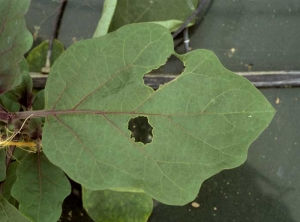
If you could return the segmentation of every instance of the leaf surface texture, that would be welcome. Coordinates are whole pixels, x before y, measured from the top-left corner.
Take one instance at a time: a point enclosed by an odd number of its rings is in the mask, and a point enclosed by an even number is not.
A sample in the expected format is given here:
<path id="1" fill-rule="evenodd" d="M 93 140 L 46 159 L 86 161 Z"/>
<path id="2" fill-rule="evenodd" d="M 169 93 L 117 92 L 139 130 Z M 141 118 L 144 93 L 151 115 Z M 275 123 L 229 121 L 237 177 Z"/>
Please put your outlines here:
<path id="1" fill-rule="evenodd" d="M 69 182 L 63 171 L 51 163 L 43 153 L 38 154 L 28 154 L 25 158 L 21 160 L 21 163 L 17 169 L 16 176 L 17 174 L 17 179 L 12 188 L 11 193 L 14 198 L 19 202 L 19 210 L 34 221 L 50 222 L 58 220 L 61 214 L 63 201 L 66 196 L 70 194 L 71 187 Z"/>

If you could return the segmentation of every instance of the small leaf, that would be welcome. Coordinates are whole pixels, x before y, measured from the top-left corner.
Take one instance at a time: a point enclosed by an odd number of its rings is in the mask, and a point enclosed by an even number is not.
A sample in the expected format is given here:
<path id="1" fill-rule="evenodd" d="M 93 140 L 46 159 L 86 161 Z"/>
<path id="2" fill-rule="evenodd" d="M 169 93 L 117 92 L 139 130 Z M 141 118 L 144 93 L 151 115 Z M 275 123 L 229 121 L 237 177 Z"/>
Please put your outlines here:
<path id="1" fill-rule="evenodd" d="M 147 195 L 143 193 L 120 192 L 108 190 L 94 191 L 83 188 L 83 205 L 90 217 L 97 222 L 146 222 L 151 214 L 153 206 L 153 202 L 152 198 Z"/>
<path id="2" fill-rule="evenodd" d="M 12 160 L 16 160 L 17 162 L 21 162 L 21 161 L 28 153 L 28 152 L 24 150 L 17 147 L 16 148 L 13 153 Z"/>
<path id="3" fill-rule="evenodd" d="M 175 31 L 179 26 L 183 24 L 188 17 L 193 13 L 197 6 L 198 0 L 166 0 L 162 1 L 160 0 L 128 0 L 126 1 L 118 1 L 110 28 L 110 31 L 114 31 L 123 26 L 129 24 L 133 23 L 146 22 L 155 22 L 159 23 L 167 28 L 171 31 Z"/>
<path id="4" fill-rule="evenodd" d="M 15 206 L 17 202 L 16 199 L 11 196 L 11 191 L 12 187 L 15 182 L 17 178 L 16 175 L 16 171 L 19 164 L 19 162 L 13 162 L 9 164 L 9 167 L 7 172 L 7 176 L 6 176 L 3 188 L 3 196 L 7 201 L 8 199 L 9 203 Z"/>
<path id="5" fill-rule="evenodd" d="M 29 0 L 16 1 L 16 0 L 5 1 L 1 0 L 0 3 L 0 95 L 6 91 L 11 89 L 17 85 L 21 83 L 21 73 L 19 65 L 23 58 L 24 53 L 31 47 L 32 43 L 32 37 L 29 31 L 27 30 L 25 22 L 24 15 L 28 9 L 30 2 Z"/>
<path id="6" fill-rule="evenodd" d="M 23 215 L 13 206 L 9 203 L 8 202 L 6 199 L 1 196 L 0 197 L 0 221 L 3 222 L 30 222 L 30 220 L 28 219 Z"/>
<path id="7" fill-rule="evenodd" d="M 93 38 L 102 36 L 108 33 L 108 30 L 112 20 L 115 10 L 117 4 L 117 0 L 105 0 L 104 2 L 103 9 L 100 21 L 99 22 L 95 32 L 93 36 Z"/>
<path id="8" fill-rule="evenodd" d="M 160 21 L 152 22 L 160 25 L 161 25 L 167 28 L 167 30 L 168 28 L 170 32 L 173 32 L 180 28 L 180 27 L 183 23 L 183 21 L 177 20 L 168 20 L 166 21 Z M 188 27 L 193 25 L 193 23 L 190 23 L 186 26 Z"/>
<path id="9" fill-rule="evenodd" d="M 30 119 L 29 127 L 29 131 L 28 135 L 30 139 L 30 140 L 34 140 L 34 141 L 43 139 L 42 138 L 42 129 L 44 120 L 44 116 L 43 118 L 36 118 Z"/>
<path id="10" fill-rule="evenodd" d="M 26 58 L 24 58 L 21 63 L 22 77 L 21 84 L 19 85 L 13 89 L 15 95 L 17 95 L 19 104 L 23 107 L 23 110 L 27 110 L 31 109 L 32 105 L 33 95 L 32 93 L 33 85 L 32 79 L 29 73 L 29 70 L 28 65 L 25 59 Z"/>
<path id="11" fill-rule="evenodd" d="M 0 103 L 5 107 L 7 111 L 12 112 L 17 112 L 21 110 L 21 104 L 25 111 L 26 110 L 30 109 L 32 101 L 32 90 L 33 86 L 32 79 L 29 73 L 28 66 L 26 61 L 24 57 L 21 63 L 20 62 L 20 67 L 22 72 L 21 81 L 20 85 L 16 86 L 14 89 L 7 91 L 4 93 L 0 95 Z"/>
<path id="12" fill-rule="evenodd" d="M 33 103 L 33 109 L 36 110 L 43 110 L 45 106 L 44 91 L 45 90 L 41 90 L 37 93 L 36 93 Z"/>
<path id="13" fill-rule="evenodd" d="M 41 72 L 42 68 L 45 67 L 46 62 L 47 54 L 48 49 L 49 41 L 44 41 L 34 48 L 28 55 L 26 59 L 28 63 L 30 72 Z M 60 41 L 55 39 L 53 42 L 53 45 L 51 57 L 51 65 L 53 64 L 55 60 L 59 57 L 64 50 L 64 46 L 63 45 Z"/>
<path id="14" fill-rule="evenodd" d="M 7 111 L 12 112 L 16 112 L 20 111 L 21 106 L 19 102 L 18 103 L 19 99 L 16 94 L 15 94 L 13 90 L 9 90 L 2 94 L 0 94 L 0 103 L 6 110 Z"/>
<path id="15" fill-rule="evenodd" d="M 5 149 L 0 149 L 0 181 L 3 181 L 5 179 L 6 175 L 6 154 Z"/>
<path id="16" fill-rule="evenodd" d="M 164 203 L 178 205 L 186 204 L 194 199 L 203 181 L 222 170 L 239 166 L 246 160 L 248 148 L 270 122 L 275 112 L 273 108 L 258 90 L 246 79 L 225 69 L 213 53 L 206 50 L 197 50 L 182 56 L 176 55 L 186 66 L 185 71 L 174 80 L 154 91 L 149 87 L 145 86 L 142 79 L 143 75 L 164 64 L 169 56 L 174 53 L 172 37 L 167 29 L 159 25 L 151 23 L 140 23 L 125 26 L 117 31 L 98 38 L 82 41 L 70 47 L 56 62 L 52 68 L 45 90 L 46 109 L 56 115 L 46 117 L 43 135 L 43 149 L 50 161 L 62 168 L 71 178 L 91 190 L 134 187 L 143 190 L 147 194 Z M 150 143 L 145 144 L 133 141 L 128 125 L 130 119 L 145 116 L 153 130 L 153 137 Z"/>
<path id="17" fill-rule="evenodd" d="M 50 163 L 44 154 L 40 153 L 41 154 L 28 154 L 22 161 L 17 170 L 17 179 L 12 188 L 11 192 L 13 197 L 16 198 L 19 203 L 19 210 L 30 218 L 35 221 L 48 221 L 50 222 L 58 220 L 61 214 L 62 203 L 64 199 L 70 192 L 70 185 L 68 180 L 62 171 L 57 167 Z"/>

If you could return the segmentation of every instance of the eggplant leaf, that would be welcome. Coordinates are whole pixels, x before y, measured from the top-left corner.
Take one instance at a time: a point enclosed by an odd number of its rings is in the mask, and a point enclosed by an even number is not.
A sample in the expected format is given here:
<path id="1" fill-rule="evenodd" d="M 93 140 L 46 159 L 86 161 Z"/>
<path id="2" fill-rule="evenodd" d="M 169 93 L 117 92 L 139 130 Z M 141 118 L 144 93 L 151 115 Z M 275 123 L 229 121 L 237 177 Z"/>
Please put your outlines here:
<path id="1" fill-rule="evenodd" d="M 3 187 L 3 192 L 2 196 L 7 200 L 9 201 L 9 203 L 15 206 L 17 205 L 17 203 L 16 199 L 11 196 L 11 189 L 17 178 L 16 175 L 16 171 L 19 164 L 20 163 L 16 161 L 11 163 L 10 162 L 9 166 Z"/>
<path id="2" fill-rule="evenodd" d="M 273 108 L 260 92 L 246 79 L 225 69 L 213 53 L 206 50 L 197 50 L 184 55 L 176 55 L 173 50 L 173 41 L 168 29 L 154 23 L 140 23 L 125 26 L 117 31 L 101 37 L 82 41 L 70 47 L 53 65 L 45 90 L 45 108 L 51 115 L 47 116 L 43 133 L 43 150 L 51 162 L 60 167 L 73 179 L 88 189 L 95 190 L 118 188 L 139 188 L 152 197 L 166 204 L 183 205 L 194 199 L 203 181 L 222 170 L 239 166 L 246 160 L 248 147 L 269 124 L 275 112 Z M 174 80 L 162 86 L 156 91 L 144 84 L 142 79 L 143 75 L 163 65 L 171 54 L 175 54 L 185 65 L 185 71 Z M 151 143 L 134 142 L 127 125 L 131 119 L 140 116 L 146 117 L 153 128 L 153 138 Z"/>
<path id="3" fill-rule="evenodd" d="M 40 221 L 47 222 L 58 221 L 61 214 L 63 201 L 66 196 L 70 194 L 71 188 L 69 181 L 61 169 L 49 162 L 49 161 L 43 153 L 38 154 L 28 154 L 22 159 L 16 172 L 17 178 L 16 182 L 13 185 L 11 191 L 12 196 L 19 202 L 19 210 L 25 215 L 35 221 Z"/>
<path id="4" fill-rule="evenodd" d="M 4 198 L 1 195 L 0 198 L 0 215 L 1 221 L 6 222 L 6 221 L 11 222 L 9 221 L 18 222 L 30 222 L 30 220 L 28 219 L 23 215 L 13 206 Z"/>
<path id="5" fill-rule="evenodd" d="M 29 0 L 24 0 L 20 1 L 16 0 L 0 0 L 0 94 L 11 89 L 17 85 L 21 83 L 21 70 L 19 65 L 24 57 L 24 53 L 29 50 L 32 44 L 32 37 L 29 31 L 27 30 L 25 22 L 24 15 L 28 9 L 30 2 Z"/>
<path id="6" fill-rule="evenodd" d="M 30 72 L 41 72 L 42 68 L 45 67 L 46 62 L 49 43 L 49 41 L 44 41 L 37 46 L 33 49 L 31 50 L 26 59 L 27 60 Z M 52 51 L 50 63 L 52 65 L 57 58 L 62 54 L 64 50 L 64 46 L 63 45 L 59 40 L 55 39 L 54 38 L 52 49 Z"/>
<path id="7" fill-rule="evenodd" d="M 5 149 L 1 149 L 0 152 L 0 181 L 1 181 L 5 180 L 6 174 L 6 154 Z"/>
<path id="8" fill-rule="evenodd" d="M 135 0 L 129 0 L 125 1 L 118 1 L 110 27 L 109 31 L 113 31 L 125 25 L 133 23 L 144 22 L 154 22 L 164 26 L 172 32 L 176 30 L 187 20 L 189 16 L 193 13 L 197 6 L 198 0 Z M 190 23 L 189 26 L 193 24 L 194 23 Z"/>
<path id="9" fill-rule="evenodd" d="M 143 193 L 121 192 L 109 190 L 94 191 L 83 188 L 83 205 L 89 215 L 94 221 L 99 222 L 105 221 L 106 222 L 146 222 L 151 214 L 153 206 L 153 202 L 152 198 L 147 195 Z"/>

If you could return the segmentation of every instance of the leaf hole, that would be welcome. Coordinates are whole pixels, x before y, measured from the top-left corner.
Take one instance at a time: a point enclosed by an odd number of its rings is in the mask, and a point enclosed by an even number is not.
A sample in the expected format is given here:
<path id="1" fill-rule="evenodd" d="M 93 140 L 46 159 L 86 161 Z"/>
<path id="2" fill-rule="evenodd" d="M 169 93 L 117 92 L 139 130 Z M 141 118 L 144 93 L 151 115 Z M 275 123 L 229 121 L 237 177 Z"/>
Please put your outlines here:
<path id="1" fill-rule="evenodd" d="M 135 142 L 141 142 L 145 144 L 150 143 L 151 143 L 153 136 L 152 131 L 153 127 L 149 124 L 148 119 L 148 118 L 143 116 L 139 116 L 135 118 L 131 118 L 128 123 L 128 128 L 131 132 L 131 138 L 135 138 Z"/>
<path id="2" fill-rule="evenodd" d="M 165 64 L 156 69 L 153 70 L 149 73 L 144 76 L 143 81 L 144 79 L 144 84 L 150 87 L 155 90 L 159 88 L 160 86 L 165 84 L 171 81 L 175 78 L 181 74 L 177 72 L 179 71 L 177 70 L 184 70 L 184 66 L 181 60 L 176 57 L 173 55 L 169 57 Z"/>

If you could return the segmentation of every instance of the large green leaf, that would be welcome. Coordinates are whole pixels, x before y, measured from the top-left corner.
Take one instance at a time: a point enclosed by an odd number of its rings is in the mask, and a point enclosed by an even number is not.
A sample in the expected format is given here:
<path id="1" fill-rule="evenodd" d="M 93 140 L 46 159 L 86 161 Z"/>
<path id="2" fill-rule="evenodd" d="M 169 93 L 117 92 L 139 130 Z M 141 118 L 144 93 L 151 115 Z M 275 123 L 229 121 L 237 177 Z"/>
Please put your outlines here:
<path id="1" fill-rule="evenodd" d="M 225 69 L 213 53 L 205 50 L 198 50 L 179 57 L 187 67 L 179 77 L 161 87 L 156 92 L 144 85 L 142 78 L 144 74 L 162 65 L 173 52 L 173 42 L 169 31 L 160 25 L 148 23 L 141 23 L 125 26 L 117 31 L 99 38 L 81 41 L 69 48 L 53 65 L 45 90 L 46 110 L 57 115 L 46 117 L 43 138 L 43 149 L 50 161 L 62 168 L 70 177 L 89 189 L 94 190 L 128 187 L 135 187 L 144 190 L 147 194 L 164 203 L 182 205 L 194 199 L 203 181 L 222 170 L 239 166 L 245 161 L 248 147 L 268 125 L 274 114 L 274 109 L 258 90 L 247 80 Z M 151 143 L 145 144 L 134 141 L 128 128 L 129 119 L 139 116 L 146 116 L 153 127 L 153 138 Z"/>
<path id="2" fill-rule="evenodd" d="M 142 22 L 158 22 L 162 25 L 166 27 L 171 31 L 176 31 L 194 11 L 196 8 L 198 0 L 129 0 L 125 1 L 118 1 L 117 4 L 110 28 L 110 31 L 113 31 L 127 24 Z"/>
<path id="3" fill-rule="evenodd" d="M 83 188 L 83 205 L 90 217 L 97 222 L 146 222 L 151 214 L 153 206 L 153 202 L 152 198 L 147 195 L 143 193 L 120 192 L 108 190 L 94 191 Z"/>
<path id="4" fill-rule="evenodd" d="M 24 216 L 13 206 L 9 203 L 8 202 L 6 199 L 1 196 L 0 197 L 0 218 L 1 222 L 29 222 L 31 221 Z"/>
<path id="5" fill-rule="evenodd" d="M 44 154 L 27 154 L 17 169 L 17 179 L 12 188 L 11 193 L 14 198 L 19 202 L 19 209 L 22 213 L 35 221 L 51 222 L 59 219 L 62 209 L 62 203 L 64 199 L 70 192 L 70 185 L 68 180 L 62 170 L 50 163 Z"/>
<path id="6" fill-rule="evenodd" d="M 24 0 L 20 1 L 16 0 L 0 0 L 0 94 L 8 90 L 12 89 L 16 85 L 20 84 L 21 80 L 21 71 L 19 65 L 23 58 L 24 53 L 31 47 L 32 43 L 32 37 L 29 31 L 27 30 L 24 17 L 23 16 L 28 9 L 30 2 L 29 0 Z"/>

